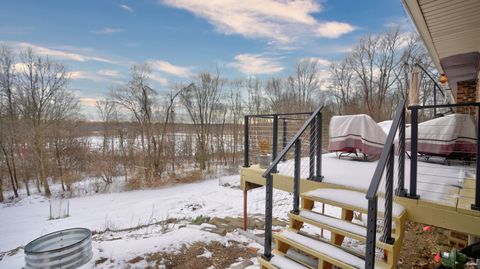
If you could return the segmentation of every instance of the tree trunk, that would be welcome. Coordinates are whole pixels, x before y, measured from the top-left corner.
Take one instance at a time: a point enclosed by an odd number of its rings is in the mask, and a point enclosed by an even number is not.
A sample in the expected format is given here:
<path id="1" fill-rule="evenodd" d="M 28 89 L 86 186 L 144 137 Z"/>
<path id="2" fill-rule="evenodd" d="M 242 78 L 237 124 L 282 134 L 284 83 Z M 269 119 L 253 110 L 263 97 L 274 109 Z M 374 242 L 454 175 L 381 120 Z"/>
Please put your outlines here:
<path id="1" fill-rule="evenodd" d="M 30 196 L 30 192 L 29 183 L 27 178 L 24 178 L 24 182 L 26 190 L 27 196 Z"/>
<path id="2" fill-rule="evenodd" d="M 4 201 L 3 188 L 3 184 L 0 178 L 0 203 Z"/>
<path id="3" fill-rule="evenodd" d="M 51 192 L 49 186 L 46 176 L 45 169 L 42 146 L 41 139 L 39 134 L 38 133 L 36 139 L 35 144 L 36 150 L 35 150 L 37 157 L 39 172 L 39 180 L 41 184 L 43 184 L 44 189 L 46 197 L 50 197 L 51 196 Z"/>
<path id="4" fill-rule="evenodd" d="M 4 154 L 5 158 L 5 160 L 11 183 L 11 186 L 14 193 L 14 196 L 18 198 L 18 188 L 17 184 L 15 184 L 14 174 L 12 170 L 11 164 L 9 158 L 9 157 L 4 146 L 2 146 L 2 150 Z"/>

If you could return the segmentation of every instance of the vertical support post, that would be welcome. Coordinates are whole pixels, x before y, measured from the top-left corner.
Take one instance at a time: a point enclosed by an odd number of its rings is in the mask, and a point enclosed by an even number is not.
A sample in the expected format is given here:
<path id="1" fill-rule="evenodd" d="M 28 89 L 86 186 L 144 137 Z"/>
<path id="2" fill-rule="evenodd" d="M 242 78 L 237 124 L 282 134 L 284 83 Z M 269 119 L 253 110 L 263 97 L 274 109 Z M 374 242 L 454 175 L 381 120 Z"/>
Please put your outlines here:
<path id="1" fill-rule="evenodd" d="M 323 178 L 322 173 L 322 133 L 323 128 L 322 123 L 322 114 L 321 112 L 317 115 L 316 120 L 316 136 L 317 134 L 316 142 L 316 180 L 320 182 Z"/>
<path id="2" fill-rule="evenodd" d="M 477 106 L 477 142 L 476 161 L 476 165 L 475 196 L 475 203 L 471 205 L 471 209 L 474 210 L 480 210 L 480 159 L 480 138 L 479 140 L 480 134 L 480 106 Z"/>
<path id="3" fill-rule="evenodd" d="M 247 194 L 248 192 L 245 188 L 243 195 L 244 200 L 243 207 L 243 230 L 246 231 L 248 227 L 247 224 L 247 217 L 248 219 L 247 210 Z"/>
<path id="4" fill-rule="evenodd" d="M 278 150 L 278 114 L 275 114 L 273 117 L 273 123 L 272 148 L 272 161 L 274 161 L 276 159 Z M 274 173 L 279 172 L 277 171 L 277 167 L 276 164 L 272 171 Z"/>
<path id="5" fill-rule="evenodd" d="M 294 193 L 293 208 L 292 213 L 297 214 L 299 214 L 300 190 L 300 173 L 301 151 L 301 140 L 299 139 L 295 141 L 294 158 Z"/>
<path id="6" fill-rule="evenodd" d="M 286 147 L 287 143 L 287 121 L 285 117 L 282 120 L 282 149 L 284 149 Z M 287 159 L 286 154 L 282 159 L 282 161 L 286 161 Z"/>
<path id="7" fill-rule="evenodd" d="M 434 85 L 433 95 L 434 101 L 434 109 L 433 107 L 434 114 L 434 118 L 438 117 L 437 116 L 437 112 L 436 114 L 437 108 L 436 109 L 437 101 L 437 87 L 438 86 Z"/>
<path id="8" fill-rule="evenodd" d="M 273 195 L 273 178 L 271 174 L 268 174 L 266 178 L 266 186 L 265 221 L 265 225 L 264 229 L 265 233 L 264 252 L 263 256 L 262 256 L 264 259 L 269 261 L 272 256 L 271 252 L 272 242 L 272 217 Z"/>
<path id="9" fill-rule="evenodd" d="M 395 147 L 393 143 L 390 148 L 387 162 L 386 166 L 386 180 L 385 201 L 384 224 L 384 228 L 382 238 L 382 242 L 389 244 L 393 244 L 395 239 L 391 237 L 392 229 L 392 221 L 393 199 L 393 195 L 394 173 L 394 163 Z"/>
<path id="10" fill-rule="evenodd" d="M 246 116 L 244 118 L 244 166 L 242 167 L 250 167 L 249 162 L 249 118 L 250 117 Z"/>
<path id="11" fill-rule="evenodd" d="M 410 188 L 409 193 L 406 197 L 413 199 L 420 199 L 416 192 L 417 188 L 417 171 L 418 141 L 418 107 L 413 106 L 411 109 L 411 154 L 410 161 L 411 159 L 410 176 Z"/>
<path id="12" fill-rule="evenodd" d="M 405 107 L 402 111 L 399 128 L 399 152 L 398 163 L 399 161 L 398 168 L 398 184 L 396 192 L 397 197 L 398 196 L 405 197 L 406 195 L 405 184 L 405 153 L 406 155 L 405 148 Z"/>
<path id="13" fill-rule="evenodd" d="M 315 151 L 316 146 L 315 143 L 316 137 L 315 132 L 315 128 L 316 124 L 315 120 L 311 122 L 309 127 L 310 129 L 310 135 L 309 155 L 309 177 L 307 177 L 311 180 L 314 180 L 315 174 Z"/>
<path id="14" fill-rule="evenodd" d="M 365 268 L 367 269 L 373 269 L 375 265 L 375 260 L 376 238 L 377 214 L 377 201 L 378 199 L 376 195 L 373 199 L 368 199 L 368 205 L 367 228 L 367 234 L 366 249 Z"/>

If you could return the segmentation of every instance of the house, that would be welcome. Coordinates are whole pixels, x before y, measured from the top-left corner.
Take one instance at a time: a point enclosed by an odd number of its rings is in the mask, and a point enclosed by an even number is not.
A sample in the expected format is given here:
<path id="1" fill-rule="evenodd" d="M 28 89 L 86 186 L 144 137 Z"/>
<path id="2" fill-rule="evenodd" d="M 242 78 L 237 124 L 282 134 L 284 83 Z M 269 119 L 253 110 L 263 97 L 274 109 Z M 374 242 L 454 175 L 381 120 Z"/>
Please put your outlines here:
<path id="1" fill-rule="evenodd" d="M 262 268 L 329 268 L 333 265 L 342 268 L 396 268 L 404 236 L 406 220 L 434 226 L 469 235 L 472 240 L 480 236 L 480 163 L 480 148 L 477 142 L 475 165 L 445 165 L 420 162 L 418 144 L 418 111 L 427 109 L 452 108 L 458 113 L 471 113 L 477 120 L 477 135 L 480 128 L 480 87 L 479 83 L 480 55 L 480 0 L 453 1 L 449 0 L 402 0 L 405 8 L 423 40 L 439 72 L 446 75 L 455 100 L 454 104 L 408 105 L 403 100 L 398 106 L 379 161 L 368 163 L 349 162 L 340 160 L 331 154 L 322 154 L 322 111 L 320 107 L 303 119 L 304 124 L 297 127 L 295 134 L 291 139 L 285 140 L 286 120 L 296 115 L 289 114 L 249 115 L 245 116 L 245 163 L 241 171 L 241 185 L 247 201 L 248 190 L 265 186 L 265 251 L 259 259 Z M 253 118 L 269 119 L 268 124 L 272 124 L 272 164 L 264 170 L 255 164 L 251 142 L 253 134 L 248 132 Z M 293 193 L 288 228 L 272 235 L 273 192 L 277 189 Z M 307 233 L 304 228 L 306 224 L 331 232 L 329 240 Z M 359 253 L 342 245 L 346 237 L 364 244 L 363 252 Z M 333 217 L 323 212 L 324 205 L 340 208 L 341 217 Z M 352 222 L 355 211 L 365 215 L 365 222 Z M 411 122 L 411 128 L 405 128 L 405 121 Z M 289 255 L 292 251 L 299 255 Z"/>

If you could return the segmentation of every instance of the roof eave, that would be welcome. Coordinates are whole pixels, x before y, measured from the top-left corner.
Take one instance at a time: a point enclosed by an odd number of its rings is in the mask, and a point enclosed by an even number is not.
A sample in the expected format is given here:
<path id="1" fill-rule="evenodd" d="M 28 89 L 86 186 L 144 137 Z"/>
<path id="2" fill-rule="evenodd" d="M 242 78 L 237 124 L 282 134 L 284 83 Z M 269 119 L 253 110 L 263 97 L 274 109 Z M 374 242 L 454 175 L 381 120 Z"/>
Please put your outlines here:
<path id="1" fill-rule="evenodd" d="M 417 1 L 418 0 L 402 0 L 403 5 L 410 16 L 409 16 L 413 23 L 416 29 L 423 41 L 437 69 L 440 73 L 444 73 L 443 69 L 440 63 L 440 59 L 435 47 L 429 30 L 422 12 Z"/>

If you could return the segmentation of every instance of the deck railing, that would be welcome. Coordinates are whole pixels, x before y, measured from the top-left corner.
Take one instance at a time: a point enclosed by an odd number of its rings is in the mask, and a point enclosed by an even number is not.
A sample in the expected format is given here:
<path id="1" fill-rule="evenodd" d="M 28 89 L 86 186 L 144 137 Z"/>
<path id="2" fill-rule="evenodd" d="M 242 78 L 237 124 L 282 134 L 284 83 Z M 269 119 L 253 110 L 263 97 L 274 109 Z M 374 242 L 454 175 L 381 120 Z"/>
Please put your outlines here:
<path id="1" fill-rule="evenodd" d="M 272 256 L 271 249 L 272 251 L 272 222 L 273 192 L 273 173 L 276 173 L 278 164 L 284 159 L 291 148 L 294 147 L 294 189 L 293 208 L 292 213 L 299 213 L 300 190 L 301 148 L 301 137 L 310 126 L 309 168 L 309 179 L 314 180 L 322 180 L 321 168 L 322 150 L 322 110 L 323 106 L 317 108 L 314 112 L 310 113 L 310 117 L 306 120 L 302 126 L 288 143 L 283 143 L 283 149 L 278 155 L 274 154 L 275 158 L 262 175 L 266 180 L 265 227 L 265 241 L 263 258 L 269 261 Z M 246 161 L 245 165 L 250 165 Z"/>
<path id="2" fill-rule="evenodd" d="M 271 144 L 271 151 L 272 161 L 278 156 L 279 123 L 281 123 L 281 128 L 282 148 L 284 148 L 287 143 L 288 133 L 291 133 L 292 129 L 291 123 L 305 120 L 305 117 L 309 116 L 314 112 L 296 112 L 292 113 L 282 113 L 264 114 L 244 115 L 244 163 L 243 167 L 250 167 L 252 161 L 252 157 L 257 157 L 252 155 L 252 147 L 250 139 L 252 138 L 252 131 L 259 131 L 254 128 L 260 126 L 267 129 L 261 130 L 259 136 L 269 139 Z M 260 124 L 259 121 L 263 121 Z"/>
<path id="3" fill-rule="evenodd" d="M 410 157 L 411 164 L 410 173 L 410 184 L 409 191 L 404 194 L 408 197 L 418 199 L 419 197 L 417 190 L 417 179 L 418 171 L 417 173 L 418 161 L 418 126 L 419 110 L 430 109 L 447 108 L 454 109 L 470 107 L 474 107 L 477 115 L 477 131 L 475 163 L 476 163 L 475 188 L 475 195 L 474 202 L 471 206 L 471 210 L 480 210 L 480 158 L 479 160 L 480 152 L 480 144 L 478 140 L 478 137 L 480 133 L 480 103 L 476 102 L 468 102 L 470 103 L 452 104 L 430 105 L 421 106 L 417 105 L 407 107 L 411 112 L 411 126 Z"/>
<path id="4" fill-rule="evenodd" d="M 385 190 L 384 199 L 385 203 L 384 218 L 384 226 L 382 235 L 380 241 L 389 244 L 393 244 L 395 239 L 391 237 L 392 225 L 392 217 L 394 174 L 395 140 L 396 134 L 398 130 L 398 152 L 399 156 L 398 177 L 397 195 L 404 193 L 405 149 L 405 101 L 401 100 L 397 106 L 394 118 L 387 137 L 386 141 L 366 195 L 368 202 L 367 231 L 367 237 L 365 261 L 365 268 L 369 269 L 375 267 L 375 254 L 377 222 L 378 200 L 378 190 L 383 177 L 384 170 L 387 170 L 385 180 Z"/>

